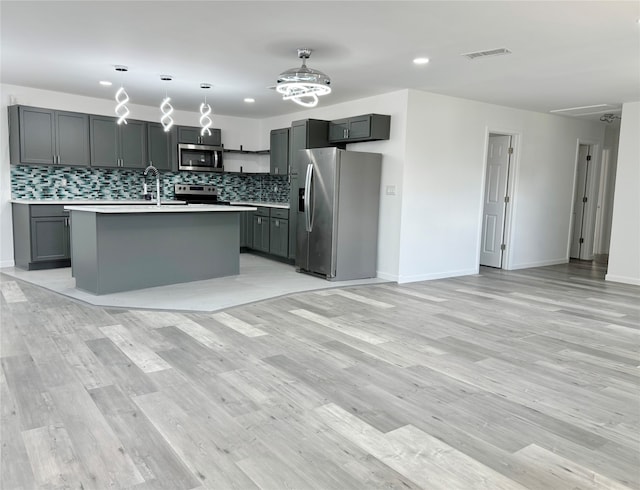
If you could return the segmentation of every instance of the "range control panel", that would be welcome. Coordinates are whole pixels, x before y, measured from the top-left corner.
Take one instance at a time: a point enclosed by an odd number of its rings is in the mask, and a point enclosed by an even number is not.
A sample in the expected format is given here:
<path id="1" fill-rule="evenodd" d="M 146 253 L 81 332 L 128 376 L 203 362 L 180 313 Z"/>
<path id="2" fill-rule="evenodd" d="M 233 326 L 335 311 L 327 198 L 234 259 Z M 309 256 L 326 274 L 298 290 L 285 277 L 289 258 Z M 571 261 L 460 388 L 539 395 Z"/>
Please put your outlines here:
<path id="1" fill-rule="evenodd" d="M 201 185 L 176 184 L 174 187 L 174 191 L 176 195 L 206 195 L 210 196 L 213 195 L 217 195 L 217 189 L 213 186 Z"/>

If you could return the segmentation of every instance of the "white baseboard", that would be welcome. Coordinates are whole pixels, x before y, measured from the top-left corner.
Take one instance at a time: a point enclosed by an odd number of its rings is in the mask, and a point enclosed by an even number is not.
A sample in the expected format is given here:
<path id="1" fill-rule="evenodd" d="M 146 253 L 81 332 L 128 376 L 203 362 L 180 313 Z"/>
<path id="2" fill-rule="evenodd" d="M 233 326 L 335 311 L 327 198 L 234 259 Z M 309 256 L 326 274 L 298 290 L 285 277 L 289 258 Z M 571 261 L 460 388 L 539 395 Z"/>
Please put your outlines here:
<path id="1" fill-rule="evenodd" d="M 527 268 L 541 267 L 555 265 L 564 264 L 568 263 L 568 259 L 556 259 L 540 261 L 528 263 L 518 264 L 511 264 L 508 270 L 526 269 Z"/>
<path id="2" fill-rule="evenodd" d="M 608 274 L 605 275 L 605 280 L 608 281 L 640 286 L 640 278 L 623 276 Z"/>
<path id="3" fill-rule="evenodd" d="M 7 260 L 3 261 L 0 261 L 0 268 L 9 267 L 14 267 L 15 265 L 15 264 L 14 260 Z"/>
<path id="4" fill-rule="evenodd" d="M 437 273 L 425 274 L 414 275 L 406 276 L 400 276 L 397 281 L 399 284 L 422 281 L 441 279 L 446 278 L 455 277 L 478 274 L 479 270 L 477 269 L 466 269 L 468 270 L 449 271 Z"/>
<path id="5" fill-rule="evenodd" d="M 394 274 L 390 274 L 378 271 L 377 272 L 377 277 L 381 279 L 387 280 L 389 281 L 398 282 L 398 276 Z"/>

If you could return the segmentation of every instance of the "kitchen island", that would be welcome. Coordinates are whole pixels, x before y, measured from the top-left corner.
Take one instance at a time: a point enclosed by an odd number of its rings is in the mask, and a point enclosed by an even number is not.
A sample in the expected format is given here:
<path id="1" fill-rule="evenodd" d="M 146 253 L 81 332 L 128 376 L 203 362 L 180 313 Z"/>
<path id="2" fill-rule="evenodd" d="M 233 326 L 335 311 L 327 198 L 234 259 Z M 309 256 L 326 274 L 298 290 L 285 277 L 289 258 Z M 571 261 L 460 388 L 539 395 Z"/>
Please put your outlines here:
<path id="1" fill-rule="evenodd" d="M 241 212 L 256 211 L 256 207 L 190 204 L 181 206 L 163 205 L 148 205 L 64 206 L 70 212 L 71 226 L 71 265 L 77 288 L 96 294 L 104 294 L 239 274 L 239 217 Z"/>

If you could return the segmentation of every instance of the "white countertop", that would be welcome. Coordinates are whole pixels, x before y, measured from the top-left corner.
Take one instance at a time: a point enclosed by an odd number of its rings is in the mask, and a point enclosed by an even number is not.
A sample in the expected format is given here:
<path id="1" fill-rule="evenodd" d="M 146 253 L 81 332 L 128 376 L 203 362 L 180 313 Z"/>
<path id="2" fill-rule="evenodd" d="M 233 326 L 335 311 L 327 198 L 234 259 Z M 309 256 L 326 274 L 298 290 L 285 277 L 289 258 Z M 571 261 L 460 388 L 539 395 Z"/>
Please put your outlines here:
<path id="1" fill-rule="evenodd" d="M 27 199 L 21 198 L 23 199 L 11 199 L 11 203 L 42 205 L 79 205 L 83 206 L 88 205 L 151 205 L 154 201 L 139 199 L 136 200 L 132 199 L 127 200 L 115 199 L 110 200 L 106 199 L 62 199 L 50 200 Z M 161 204 L 173 204 L 177 205 L 186 203 L 185 201 L 175 200 L 161 200 Z"/>
<path id="2" fill-rule="evenodd" d="M 233 206 L 250 206 L 265 207 L 285 209 L 289 209 L 290 207 L 289 203 L 275 202 L 248 201 L 233 201 L 229 203 Z"/>
<path id="3" fill-rule="evenodd" d="M 152 213 L 182 213 L 205 212 L 230 212 L 255 211 L 257 207 L 245 206 L 211 205 L 207 204 L 171 205 L 170 204 L 158 206 L 154 204 L 143 205 L 139 204 L 135 205 L 82 205 L 78 206 L 74 205 L 65 205 L 64 209 L 74 211 L 79 211 L 103 214 L 119 214 Z"/>

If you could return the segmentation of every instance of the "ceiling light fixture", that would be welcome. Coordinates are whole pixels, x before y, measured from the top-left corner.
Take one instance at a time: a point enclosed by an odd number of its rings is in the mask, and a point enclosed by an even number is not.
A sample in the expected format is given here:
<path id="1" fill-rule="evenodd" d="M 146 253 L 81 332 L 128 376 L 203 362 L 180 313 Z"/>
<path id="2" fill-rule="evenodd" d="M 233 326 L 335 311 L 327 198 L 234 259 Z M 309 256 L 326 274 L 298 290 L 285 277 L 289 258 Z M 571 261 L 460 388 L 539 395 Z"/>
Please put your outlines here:
<path id="1" fill-rule="evenodd" d="M 429 63 L 429 58 L 423 57 L 418 57 L 413 60 L 413 62 L 414 64 L 419 65 L 423 65 Z"/>
<path id="2" fill-rule="evenodd" d="M 160 109 L 163 115 L 161 117 L 160 121 L 163 127 L 165 132 L 168 132 L 174 124 L 174 120 L 170 115 L 175 111 L 170 103 L 170 97 L 168 97 L 168 93 L 165 89 L 165 97 L 160 105 Z M 172 80 L 172 77 L 167 75 L 162 75 L 160 79 L 167 82 Z"/>
<path id="3" fill-rule="evenodd" d="M 279 75 L 276 84 L 276 90 L 283 95 L 283 100 L 290 100 L 304 107 L 315 107 L 318 103 L 318 97 L 329 94 L 332 91 L 330 85 L 331 81 L 329 77 L 320 71 L 306 67 L 306 61 L 310 56 L 312 50 L 307 48 L 302 48 L 298 50 L 298 57 L 302 59 L 302 66 L 298 68 L 294 68 L 287 70 Z"/>
<path id="4" fill-rule="evenodd" d="M 204 101 L 200 106 L 200 120 L 201 130 L 200 135 L 203 136 L 206 134 L 209 136 L 211 135 L 210 127 L 212 126 L 213 122 L 210 116 L 212 112 L 212 108 L 207 102 L 205 94 Z M 211 89 L 211 84 L 205 83 L 201 83 L 199 88 L 206 89 Z"/>
<path id="5" fill-rule="evenodd" d="M 103 80 L 104 81 L 99 81 L 99 84 L 103 86 L 111 86 L 112 84 L 112 82 Z"/>
<path id="6" fill-rule="evenodd" d="M 244 102 L 247 103 L 254 103 L 256 99 L 252 98 L 247 97 L 249 98 L 244 98 Z"/>
<path id="7" fill-rule="evenodd" d="M 129 109 L 126 105 L 130 99 L 121 82 L 121 86 L 116 93 L 115 96 L 116 103 L 115 112 L 118 117 L 117 124 L 127 124 L 126 119 L 130 113 Z M 116 65 L 115 70 L 121 74 L 128 71 L 128 67 L 121 65 Z M 119 77 L 122 79 L 122 76 Z"/>
<path id="8" fill-rule="evenodd" d="M 607 123 L 611 123 L 616 119 L 621 119 L 621 116 L 615 115 L 617 114 L 608 113 L 606 114 L 605 114 L 600 117 L 600 121 L 606 122 Z"/>

